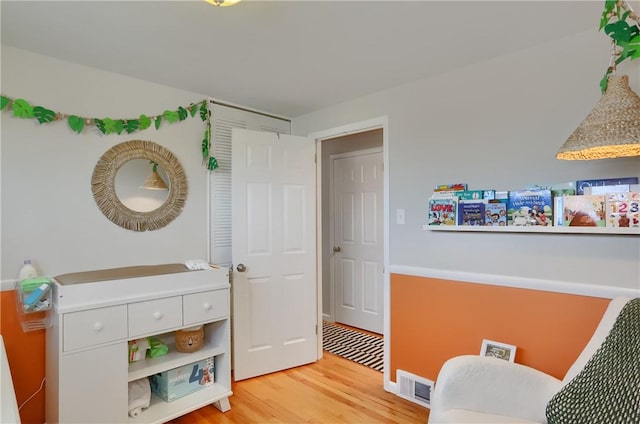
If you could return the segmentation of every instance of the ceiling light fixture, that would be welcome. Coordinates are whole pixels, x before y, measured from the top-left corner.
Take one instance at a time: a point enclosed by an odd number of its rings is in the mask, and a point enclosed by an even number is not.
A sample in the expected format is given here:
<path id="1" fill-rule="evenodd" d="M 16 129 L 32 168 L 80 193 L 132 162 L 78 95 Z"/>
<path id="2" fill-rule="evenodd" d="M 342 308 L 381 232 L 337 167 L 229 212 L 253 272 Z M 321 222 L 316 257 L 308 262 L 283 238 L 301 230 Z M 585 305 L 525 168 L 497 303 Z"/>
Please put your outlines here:
<path id="1" fill-rule="evenodd" d="M 149 176 L 139 188 L 149 190 L 161 190 L 168 191 L 169 189 L 165 182 L 159 174 L 157 170 L 158 164 L 152 161 L 150 161 L 152 165 L 152 172 Z"/>
<path id="2" fill-rule="evenodd" d="M 616 66 L 628 58 L 632 60 L 640 57 L 640 20 L 625 0 L 620 0 L 616 2 L 606 1 L 599 28 L 604 30 L 611 39 L 612 45 L 612 54 L 609 65 L 600 84 L 603 95 L 591 112 L 559 149 L 555 158 L 569 160 L 586 160 L 621 157 L 640 156 L 640 98 L 629 86 L 629 79 L 627 75 L 615 76 Z M 628 24 L 626 19 L 635 20 L 635 24 Z"/>
<path id="3" fill-rule="evenodd" d="M 204 0 L 208 3 L 215 6 L 231 6 L 236 4 L 242 0 Z"/>

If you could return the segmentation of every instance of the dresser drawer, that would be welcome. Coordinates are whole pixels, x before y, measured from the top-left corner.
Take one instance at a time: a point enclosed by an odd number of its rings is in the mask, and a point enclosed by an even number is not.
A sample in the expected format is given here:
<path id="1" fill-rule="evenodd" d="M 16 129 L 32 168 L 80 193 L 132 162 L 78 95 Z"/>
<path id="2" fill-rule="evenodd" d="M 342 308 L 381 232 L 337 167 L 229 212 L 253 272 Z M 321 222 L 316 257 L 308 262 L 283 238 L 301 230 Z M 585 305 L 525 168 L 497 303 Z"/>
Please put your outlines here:
<path id="1" fill-rule="evenodd" d="M 183 296 L 184 325 L 189 325 L 198 323 L 227 317 L 228 313 L 228 290 L 216 290 L 192 294 Z"/>
<path id="2" fill-rule="evenodd" d="M 167 298 L 128 304 L 128 310 L 129 324 L 128 322 L 129 337 L 135 337 L 154 333 L 158 333 L 182 326 L 182 296 L 176 296 Z"/>
<path id="3" fill-rule="evenodd" d="M 68 351 L 82 348 L 127 338 L 127 309 L 126 305 L 120 305 L 118 306 L 108 307 L 63 314 L 63 350 Z"/>

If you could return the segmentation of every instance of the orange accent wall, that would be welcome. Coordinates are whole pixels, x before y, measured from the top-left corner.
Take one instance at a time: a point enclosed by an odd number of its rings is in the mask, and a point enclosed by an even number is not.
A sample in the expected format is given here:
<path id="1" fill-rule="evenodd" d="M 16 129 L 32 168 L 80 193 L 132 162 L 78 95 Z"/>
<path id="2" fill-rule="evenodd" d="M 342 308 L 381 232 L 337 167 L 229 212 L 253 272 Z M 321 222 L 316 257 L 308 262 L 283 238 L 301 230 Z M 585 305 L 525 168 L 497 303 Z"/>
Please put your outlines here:
<path id="1" fill-rule="evenodd" d="M 23 333 L 19 322 L 15 304 L 15 291 L 10 291 L 0 291 L 0 334 L 2 334 L 12 375 L 18 405 L 20 405 L 38 390 L 45 375 L 45 330 Z M 42 390 L 25 405 L 20 412 L 22 424 L 42 424 L 45 420 L 45 390 L 44 385 Z"/>
<path id="2" fill-rule="evenodd" d="M 517 346 L 516 362 L 531 366 L 561 379 L 589 340 L 608 304 L 608 299 L 454 281 L 396 274 L 391 274 L 391 335 L 391 380 L 395 381 L 396 370 L 401 369 L 435 380 L 442 365 L 449 358 L 464 354 L 478 354 L 484 338 Z M 37 390 L 45 374 L 45 330 L 23 333 L 15 309 L 15 291 L 0 291 L 0 332 L 3 336 L 19 405 Z M 23 407 L 20 414 L 23 424 L 42 424 L 45 420 L 44 389 Z"/>
<path id="3" fill-rule="evenodd" d="M 402 369 L 435 381 L 442 364 L 451 357 L 466 354 L 479 355 L 483 338 L 517 346 L 515 362 L 527 365 L 561 379 L 589 340 L 600 320 L 610 300 L 599 298 L 534 290 L 460 282 L 431 278 L 391 274 L 390 314 L 391 380 L 395 381 L 396 369 Z"/>

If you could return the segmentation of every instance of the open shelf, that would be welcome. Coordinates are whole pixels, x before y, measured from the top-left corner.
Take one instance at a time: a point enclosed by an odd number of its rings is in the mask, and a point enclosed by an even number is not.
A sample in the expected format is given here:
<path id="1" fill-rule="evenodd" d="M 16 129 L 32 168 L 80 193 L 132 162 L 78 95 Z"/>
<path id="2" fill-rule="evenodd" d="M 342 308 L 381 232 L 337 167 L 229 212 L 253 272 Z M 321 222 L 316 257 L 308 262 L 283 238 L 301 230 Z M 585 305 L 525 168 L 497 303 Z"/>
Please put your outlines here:
<path id="1" fill-rule="evenodd" d="M 422 228 L 434 231 L 467 232 L 524 233 L 568 234 L 612 235 L 640 235 L 640 228 L 602 227 L 577 227 L 543 226 L 506 226 L 502 227 L 486 226 L 461 226 L 433 225 L 431 226 L 425 226 Z"/>
<path id="2" fill-rule="evenodd" d="M 220 384 L 216 383 L 211 386 L 170 402 L 166 402 L 154 394 L 151 395 L 151 402 L 149 408 L 145 409 L 136 418 L 128 417 L 128 424 L 147 423 L 163 423 L 192 411 L 226 398 L 232 395 L 230 388 Z"/>
<path id="3" fill-rule="evenodd" d="M 178 352 L 175 347 L 175 344 L 168 344 L 169 352 L 165 355 L 154 358 L 148 358 L 135 362 L 129 364 L 128 381 L 132 381 L 171 369 L 175 368 L 205 359 L 210 357 L 214 357 L 225 353 L 225 349 L 220 346 L 210 345 L 206 345 L 201 349 L 195 352 L 189 353 Z"/>

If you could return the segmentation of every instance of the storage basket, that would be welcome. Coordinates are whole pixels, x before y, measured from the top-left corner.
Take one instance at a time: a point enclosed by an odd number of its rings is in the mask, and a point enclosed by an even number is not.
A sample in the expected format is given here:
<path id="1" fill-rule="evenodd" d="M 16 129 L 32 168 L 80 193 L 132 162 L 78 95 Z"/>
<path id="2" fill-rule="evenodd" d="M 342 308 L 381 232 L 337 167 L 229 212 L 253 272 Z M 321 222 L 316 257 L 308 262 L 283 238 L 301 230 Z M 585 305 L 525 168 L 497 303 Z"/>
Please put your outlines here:
<path id="1" fill-rule="evenodd" d="M 175 331 L 174 336 L 177 351 L 185 353 L 189 353 L 197 351 L 202 348 L 204 341 L 204 330 L 203 326 L 198 326 Z"/>

